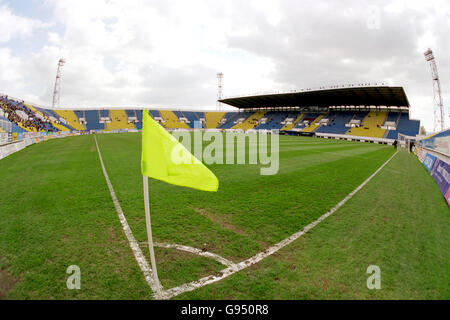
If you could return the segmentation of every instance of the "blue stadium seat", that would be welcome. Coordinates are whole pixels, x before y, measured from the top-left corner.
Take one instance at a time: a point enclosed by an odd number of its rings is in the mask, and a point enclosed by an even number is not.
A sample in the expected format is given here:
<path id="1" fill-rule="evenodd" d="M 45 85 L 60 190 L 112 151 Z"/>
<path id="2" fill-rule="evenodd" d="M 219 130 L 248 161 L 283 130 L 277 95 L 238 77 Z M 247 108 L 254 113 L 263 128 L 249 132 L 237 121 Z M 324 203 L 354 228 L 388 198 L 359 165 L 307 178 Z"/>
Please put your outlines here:
<path id="1" fill-rule="evenodd" d="M 246 119 L 251 116 L 254 112 L 228 112 L 225 116 L 224 118 L 228 119 L 227 120 L 225 123 L 221 124 L 218 128 L 229 129 L 236 125 L 234 122 L 241 118 L 245 118 Z"/>
<path id="2" fill-rule="evenodd" d="M 157 117 L 161 117 L 161 115 L 159 111 L 157 110 L 149 110 L 149 114 L 154 118 Z M 141 114 L 142 117 L 142 110 L 139 110 Z"/>
<path id="3" fill-rule="evenodd" d="M 367 116 L 368 112 L 366 111 L 359 111 L 355 113 L 353 119 L 351 120 L 360 120 L 362 121 Z"/>
<path id="4" fill-rule="evenodd" d="M 103 118 L 107 118 L 105 117 L 109 118 L 110 116 L 110 111 L 108 110 L 102 110 L 98 111 L 100 112 L 100 117 Z"/>
<path id="5" fill-rule="evenodd" d="M 139 121 L 139 122 L 135 124 L 135 125 L 138 130 L 142 130 L 143 125 L 142 123 L 143 115 L 143 111 L 141 110 L 136 110 L 135 112 L 137 117 Z M 149 111 L 152 112 L 152 110 Z M 158 113 L 159 115 L 159 112 Z"/>
<path id="6" fill-rule="evenodd" d="M 271 111 L 267 113 L 266 113 L 263 118 L 267 118 L 267 122 L 263 124 L 259 124 L 255 129 L 260 130 L 258 129 L 275 130 L 280 129 L 285 125 L 280 123 L 284 121 L 288 118 L 292 118 L 296 119 L 298 117 L 299 113 L 295 113 L 287 111 L 283 111 L 279 112 L 275 111 Z"/>
<path id="7" fill-rule="evenodd" d="M 397 139 L 398 137 L 398 133 L 410 136 L 415 136 L 419 133 L 420 125 L 420 121 L 418 120 L 410 120 L 409 117 L 408 113 L 402 113 L 400 117 L 399 121 L 397 125 L 397 130 L 389 130 L 386 136 L 386 138 L 391 139 Z"/>
<path id="8" fill-rule="evenodd" d="M 40 108 L 34 106 L 36 109 L 48 117 L 53 117 L 59 120 L 60 116 L 56 114 L 53 110 Z M 60 125 L 64 126 L 65 127 L 70 130 L 75 130 L 74 128 L 68 125 L 61 122 Z"/>
<path id="9" fill-rule="evenodd" d="M 316 113 L 305 113 L 305 115 L 303 117 L 302 121 L 297 122 L 297 124 L 292 128 L 295 129 L 303 129 L 306 127 L 303 123 L 304 120 L 308 120 L 310 124 L 311 123 L 320 115 Z"/>
<path id="10" fill-rule="evenodd" d="M 23 129 L 14 123 L 11 122 L 2 116 L 0 116 L 0 120 L 6 121 L 10 123 L 11 125 L 11 132 L 22 133 L 27 131 Z"/>
<path id="11" fill-rule="evenodd" d="M 86 110 L 85 112 L 87 124 L 86 125 L 87 130 L 101 130 L 105 129 L 105 124 L 103 123 L 99 123 L 99 114 L 98 110 Z"/>
<path id="12" fill-rule="evenodd" d="M 323 133 L 344 134 L 350 129 L 344 125 L 349 122 L 353 117 L 355 113 L 349 112 L 350 113 L 331 112 L 328 117 L 328 118 L 332 120 L 327 125 L 323 125 L 317 129 L 316 130 L 315 132 Z"/>

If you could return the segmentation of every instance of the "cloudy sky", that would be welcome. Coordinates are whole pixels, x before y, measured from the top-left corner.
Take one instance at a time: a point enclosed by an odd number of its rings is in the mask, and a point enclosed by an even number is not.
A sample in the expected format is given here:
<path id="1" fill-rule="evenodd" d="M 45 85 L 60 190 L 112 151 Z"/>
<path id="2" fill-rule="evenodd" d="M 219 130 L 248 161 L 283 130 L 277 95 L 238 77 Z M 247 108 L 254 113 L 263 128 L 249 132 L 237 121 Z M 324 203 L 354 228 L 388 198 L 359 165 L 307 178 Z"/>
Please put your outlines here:
<path id="1" fill-rule="evenodd" d="M 51 105 L 52 95 L 57 63 L 61 56 L 68 60 L 64 67 L 61 88 L 61 106 L 120 107 L 143 106 L 215 110 L 217 89 L 216 72 L 224 72 L 224 95 L 228 96 L 362 83 L 384 83 L 404 87 L 410 100 L 412 118 L 420 119 L 428 130 L 433 130 L 433 94 L 430 69 L 422 54 L 428 47 L 432 48 L 436 57 L 447 114 L 450 100 L 450 3 L 446 1 L 396 1 L 240 0 L 125 0 L 0 0 L 0 92 L 47 106 Z"/>

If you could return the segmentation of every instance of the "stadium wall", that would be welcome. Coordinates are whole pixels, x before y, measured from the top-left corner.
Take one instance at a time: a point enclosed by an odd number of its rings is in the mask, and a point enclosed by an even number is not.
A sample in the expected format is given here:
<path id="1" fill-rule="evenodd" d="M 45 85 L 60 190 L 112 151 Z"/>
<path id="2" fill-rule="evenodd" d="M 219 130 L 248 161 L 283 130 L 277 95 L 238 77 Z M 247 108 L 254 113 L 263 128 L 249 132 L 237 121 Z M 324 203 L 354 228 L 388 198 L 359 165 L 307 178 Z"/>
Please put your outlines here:
<path id="1" fill-rule="evenodd" d="M 320 138 L 335 139 L 353 141 L 365 142 L 383 144 L 387 144 L 392 145 L 395 140 L 395 139 L 380 138 L 363 136 L 356 136 L 344 134 L 339 134 L 319 133 L 315 133 L 315 137 L 316 136 Z"/>
<path id="2" fill-rule="evenodd" d="M 418 142 L 414 152 L 433 178 L 439 187 L 441 192 L 450 207 L 450 132 L 450 128 L 439 133 L 419 141 Z"/>
<path id="3" fill-rule="evenodd" d="M 70 132 L 65 131 L 63 132 L 41 132 L 9 133 L 0 133 L 0 160 L 8 156 L 25 148 L 30 145 L 46 141 L 57 138 L 63 138 L 69 136 L 77 135 L 80 133 Z"/>
<path id="4" fill-rule="evenodd" d="M 238 130 L 263 133 L 276 133 L 285 126 L 286 119 L 308 120 L 310 122 L 292 125 L 293 129 L 281 131 L 282 134 L 298 134 L 328 138 L 384 144 L 392 144 L 397 138 L 398 134 L 414 136 L 418 133 L 418 121 L 409 119 L 408 114 L 396 113 L 391 119 L 402 119 L 404 126 L 395 130 L 383 130 L 379 128 L 386 117 L 386 112 L 381 112 L 382 116 L 379 121 L 365 111 L 347 110 L 334 110 L 323 114 L 310 112 L 302 113 L 298 111 L 271 111 L 267 113 L 256 110 L 238 112 L 218 113 L 218 118 L 206 125 L 203 121 L 202 127 L 210 129 L 231 130 Z M 52 110 L 32 105 L 8 96 L 0 96 L 3 103 L 1 113 L 6 111 L 10 115 L 26 112 L 33 122 L 24 125 L 24 121 L 17 118 L 1 119 L 0 125 L 6 121 L 7 128 L 0 131 L 11 131 L 20 134 L 26 132 L 43 132 L 76 131 L 89 133 L 114 132 L 134 132 L 142 129 L 142 109 L 108 109 L 104 108 L 64 110 Z M 205 112 L 193 111 L 188 112 L 165 110 L 150 110 L 151 116 L 168 130 L 187 129 L 193 129 L 192 121 L 205 119 Z M 239 118 L 243 119 L 243 123 L 236 123 Z M 115 125 L 110 122 L 117 118 Z M 211 116 L 214 112 L 206 112 Z M 365 121 L 369 118 L 375 121 Z M 121 116 L 114 116 L 117 112 Z M 357 119 L 361 123 L 356 123 Z"/>
<path id="5" fill-rule="evenodd" d="M 425 149 L 433 153 L 437 153 L 446 157 L 449 159 L 450 155 L 450 129 L 448 129 L 443 131 L 423 139 L 419 141 L 420 146 Z"/>

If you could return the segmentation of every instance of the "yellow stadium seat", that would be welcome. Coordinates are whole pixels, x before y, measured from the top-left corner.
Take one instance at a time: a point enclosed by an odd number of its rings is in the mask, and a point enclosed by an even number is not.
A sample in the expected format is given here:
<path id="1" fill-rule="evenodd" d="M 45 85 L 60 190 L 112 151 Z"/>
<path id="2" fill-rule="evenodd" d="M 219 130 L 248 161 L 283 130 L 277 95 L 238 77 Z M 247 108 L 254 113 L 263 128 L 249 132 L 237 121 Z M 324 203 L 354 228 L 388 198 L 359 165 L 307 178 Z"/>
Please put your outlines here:
<path id="1" fill-rule="evenodd" d="M 361 127 L 354 127 L 350 129 L 347 133 L 348 135 L 359 136 L 375 137 L 380 138 L 384 137 L 387 130 L 381 128 L 385 121 L 387 116 L 387 112 L 370 111 L 366 116 L 361 123 Z"/>
<path id="2" fill-rule="evenodd" d="M 257 111 L 246 119 L 244 122 L 240 123 L 237 124 L 232 127 L 232 129 L 242 129 L 245 131 L 255 128 L 258 124 L 258 122 L 266 113 L 266 111 Z"/>
<path id="3" fill-rule="evenodd" d="M 303 118 L 304 114 L 303 113 L 299 115 L 292 124 L 287 124 L 280 130 L 292 130 L 293 127 Z"/>
<path id="4" fill-rule="evenodd" d="M 318 123 L 321 119 L 325 117 L 327 115 L 320 115 L 319 117 L 314 120 L 311 124 L 302 130 L 304 132 L 312 132 L 321 125 L 318 124 Z"/>
<path id="5" fill-rule="evenodd" d="M 62 118 L 66 120 L 67 124 L 76 130 L 81 130 L 79 131 L 86 130 L 86 129 L 79 121 L 77 117 L 73 111 L 71 110 L 54 110 L 55 113 Z"/>
<path id="6" fill-rule="evenodd" d="M 216 128 L 219 126 L 220 122 L 223 118 L 225 116 L 226 112 L 205 112 L 206 126 L 206 128 Z"/>
<path id="7" fill-rule="evenodd" d="M 112 110 L 114 109 L 110 110 L 110 117 L 111 121 L 110 123 L 106 123 L 106 127 L 105 131 L 110 131 L 124 129 L 135 129 L 135 127 L 133 123 L 128 123 L 128 122 L 125 110 Z"/>
<path id="8" fill-rule="evenodd" d="M 160 110 L 161 117 L 164 119 L 163 125 L 167 128 L 189 128 L 189 126 L 185 123 L 180 121 L 178 117 L 171 111 L 167 110 Z"/>
<path id="9" fill-rule="evenodd" d="M 50 121 L 52 125 L 56 128 L 61 131 L 71 131 L 68 128 L 62 125 L 56 123 L 52 121 Z M 48 118 L 43 113 L 39 111 L 34 107 L 32 105 L 26 104 L 24 105 L 27 107 L 35 113 L 45 117 L 46 118 Z"/>

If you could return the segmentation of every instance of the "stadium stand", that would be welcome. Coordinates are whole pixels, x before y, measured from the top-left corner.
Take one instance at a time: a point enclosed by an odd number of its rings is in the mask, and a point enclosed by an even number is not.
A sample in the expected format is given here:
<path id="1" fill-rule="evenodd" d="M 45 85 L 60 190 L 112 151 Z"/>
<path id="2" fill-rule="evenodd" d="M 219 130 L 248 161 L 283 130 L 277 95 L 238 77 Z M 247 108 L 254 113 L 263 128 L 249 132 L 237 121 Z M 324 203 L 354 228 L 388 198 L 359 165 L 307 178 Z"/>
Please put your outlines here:
<path id="1" fill-rule="evenodd" d="M 84 124 L 85 126 L 86 119 L 86 115 L 84 110 L 76 110 L 72 111 L 74 112 L 80 123 Z"/>
<path id="2" fill-rule="evenodd" d="M 89 130 L 103 130 L 105 129 L 105 125 L 106 124 L 98 122 L 100 121 L 100 114 L 99 110 L 86 110 L 84 112 L 86 119 L 87 123 L 86 124 L 86 129 Z"/>
<path id="3" fill-rule="evenodd" d="M 224 112 L 205 112 L 206 128 L 207 128 L 211 129 L 216 128 L 220 125 L 220 121 L 223 119 L 226 113 Z"/>
<path id="4" fill-rule="evenodd" d="M 126 115 L 127 121 L 128 122 L 136 124 L 138 121 L 138 117 L 136 113 L 136 110 L 124 110 Z"/>
<path id="5" fill-rule="evenodd" d="M 410 120 L 409 117 L 408 113 L 402 113 L 399 118 L 396 130 L 389 130 L 386 135 L 385 138 L 390 139 L 397 139 L 398 135 L 398 133 L 409 136 L 415 136 L 418 134 L 420 127 L 420 121 L 416 120 Z"/>
<path id="6" fill-rule="evenodd" d="M 226 121 L 219 126 L 219 128 L 226 129 L 230 129 L 235 126 L 238 122 L 243 122 L 254 113 L 252 112 L 229 112 L 223 117 Z"/>
<path id="7" fill-rule="evenodd" d="M 137 117 L 138 121 L 139 122 L 135 123 L 136 129 L 141 130 L 142 128 L 143 111 L 141 110 L 135 110 L 135 113 Z"/>
<path id="8" fill-rule="evenodd" d="M 295 118 L 291 118 L 294 119 L 291 123 L 288 123 L 283 126 L 281 130 L 292 130 L 293 127 L 303 119 L 304 115 L 304 113 L 299 113 L 301 114 L 296 113 L 299 115 Z M 288 119 L 287 117 L 286 121 Z"/>
<path id="9" fill-rule="evenodd" d="M 368 112 L 364 111 L 359 111 L 355 113 L 354 114 L 354 115 L 352 119 L 350 120 L 353 121 L 360 121 L 362 122 L 368 114 Z"/>
<path id="10" fill-rule="evenodd" d="M 230 122 L 232 117 L 236 115 L 236 113 L 234 112 L 227 112 L 220 121 L 219 124 L 218 128 L 224 129 L 223 127 L 228 123 Z M 230 127 L 231 128 L 232 124 Z"/>
<path id="11" fill-rule="evenodd" d="M 387 116 L 386 112 L 371 111 L 367 115 L 362 122 L 360 127 L 354 127 L 349 130 L 347 134 L 356 136 L 360 136 L 375 137 L 382 138 L 386 134 L 386 130 L 381 128 L 385 121 Z"/>
<path id="12" fill-rule="evenodd" d="M 11 125 L 9 125 L 11 128 L 11 132 L 16 133 L 20 133 L 25 132 L 27 131 L 20 127 L 16 124 L 10 121 L 4 117 L 0 115 L 0 120 L 8 122 Z"/>
<path id="13" fill-rule="evenodd" d="M 162 118 L 162 116 L 160 112 L 161 111 L 155 110 L 149 110 L 149 113 L 151 117 L 155 119 L 156 118 Z M 141 113 L 142 115 L 142 112 Z"/>
<path id="14" fill-rule="evenodd" d="M 135 129 L 135 127 L 133 123 L 129 123 L 127 119 L 127 115 L 125 111 L 126 110 L 110 110 L 109 115 L 108 115 L 112 121 L 108 123 L 106 123 L 106 127 L 105 131 L 109 131 L 125 129 Z"/>
<path id="15" fill-rule="evenodd" d="M 53 114 L 49 111 L 51 110 L 45 111 L 44 110 L 44 109 L 39 108 L 39 109 L 29 104 L 25 104 L 25 106 L 36 114 L 48 121 L 49 121 L 51 125 L 54 129 L 53 131 L 68 131 L 73 130 L 73 129 L 60 123 L 58 118 L 53 116 Z"/>
<path id="16" fill-rule="evenodd" d="M 314 122 L 319 115 L 320 114 L 309 113 L 305 113 L 300 121 L 297 122 L 293 128 L 296 130 L 301 130 L 307 127 Z"/>
<path id="17" fill-rule="evenodd" d="M 66 121 L 69 126 L 75 130 L 80 130 L 78 131 L 86 130 L 86 128 L 80 123 L 78 118 L 72 110 L 55 110 L 54 112 L 61 118 L 62 118 Z"/>
<path id="18" fill-rule="evenodd" d="M 100 118 L 110 118 L 110 111 L 108 110 L 99 110 L 99 114 Z"/>
<path id="19" fill-rule="evenodd" d="M 335 112 L 331 112 L 325 119 L 329 119 L 328 123 L 319 127 L 319 128 L 315 130 L 315 132 L 326 133 L 341 134 L 345 134 L 348 130 L 349 128 L 345 126 L 353 117 L 354 115 L 355 114 L 346 112 L 342 113 Z"/>
<path id="20" fill-rule="evenodd" d="M 127 110 L 129 109 L 125 110 L 125 111 L 127 118 L 131 118 L 134 117 L 138 118 L 137 117 L 135 112 L 135 110 Z"/>
<path id="21" fill-rule="evenodd" d="M 47 116 L 51 121 L 56 123 L 61 126 L 65 127 L 68 130 L 61 130 L 64 131 L 71 131 L 76 130 L 67 123 L 63 122 L 67 120 L 63 119 L 60 118 L 58 114 L 54 111 L 53 110 L 36 107 L 35 108 L 43 114 Z"/>
<path id="22" fill-rule="evenodd" d="M 2 111 L 4 118 L 18 127 L 22 129 L 16 132 L 50 132 L 59 131 L 54 127 L 53 127 L 49 121 L 39 116 L 31 110 L 25 105 L 23 101 L 21 102 L 10 99 L 6 96 L 0 96 L 0 107 Z"/>
<path id="23" fill-rule="evenodd" d="M 205 118 L 204 117 L 204 113 L 202 112 L 182 111 L 174 111 L 173 113 L 178 117 L 179 121 L 187 124 L 189 128 L 193 128 L 195 127 L 195 123 L 197 122 L 202 123 L 200 127 L 204 127 Z"/>
<path id="24" fill-rule="evenodd" d="M 303 128 L 302 132 L 312 132 L 318 128 L 319 127 L 320 127 L 319 121 L 323 118 L 327 116 L 328 115 L 321 115 L 317 116 L 313 122 L 309 125 Z M 312 117 L 312 115 L 307 115 L 310 117 Z M 302 128 L 299 126 L 297 126 L 297 128 Z M 306 116 L 305 117 L 306 119 Z"/>
<path id="25" fill-rule="evenodd" d="M 232 129 L 242 129 L 246 131 L 254 128 L 258 125 L 258 121 L 265 115 L 265 111 L 258 111 L 254 113 L 252 113 L 243 121 L 239 123 L 232 127 Z"/>
<path id="26" fill-rule="evenodd" d="M 151 116 L 167 129 L 192 129 L 197 121 L 201 123 L 203 128 L 211 129 L 266 130 L 281 130 L 288 134 L 300 134 L 336 137 L 343 135 L 392 140 L 397 139 L 399 133 L 413 137 L 419 133 L 420 121 L 409 119 L 409 104 L 402 87 L 378 87 L 376 88 L 366 88 L 326 90 L 269 95 L 232 98 L 221 102 L 227 103 L 240 109 L 232 112 L 149 110 Z M 125 109 L 115 110 L 101 109 L 95 110 L 50 110 L 4 96 L 0 96 L 0 119 L 4 128 L 14 133 L 29 132 L 82 131 L 89 130 L 106 131 L 142 129 L 142 110 Z M 399 105 L 404 107 L 394 107 Z"/>
<path id="27" fill-rule="evenodd" d="M 284 127 L 285 120 L 288 119 L 296 119 L 298 115 L 298 113 L 294 113 L 285 111 L 269 111 L 262 117 L 258 125 L 255 129 L 260 130 L 279 130 Z"/>
<path id="28" fill-rule="evenodd" d="M 181 122 L 177 116 L 173 111 L 165 110 L 160 110 L 159 112 L 164 121 L 163 125 L 167 128 L 189 128 L 189 127 L 185 122 Z"/>
<path id="29" fill-rule="evenodd" d="M 398 122 L 400 114 L 397 112 L 390 112 L 387 117 L 385 121 L 386 122 L 391 122 L 395 123 L 395 126 Z"/>
<path id="30" fill-rule="evenodd" d="M 199 122 L 202 124 L 201 127 L 204 127 L 205 117 L 204 112 L 180 111 L 180 112 L 185 119 L 187 119 L 187 123 L 190 128 L 194 128 L 195 126 L 195 122 Z"/>

